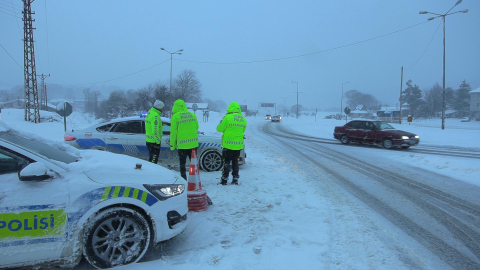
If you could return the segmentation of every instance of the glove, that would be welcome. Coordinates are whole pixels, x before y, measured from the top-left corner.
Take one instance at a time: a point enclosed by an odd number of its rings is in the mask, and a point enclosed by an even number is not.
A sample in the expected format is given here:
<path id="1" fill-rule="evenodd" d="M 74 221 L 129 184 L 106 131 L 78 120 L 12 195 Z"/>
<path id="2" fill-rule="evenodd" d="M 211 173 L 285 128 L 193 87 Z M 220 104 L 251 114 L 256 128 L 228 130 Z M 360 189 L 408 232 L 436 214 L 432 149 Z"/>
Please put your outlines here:
<path id="1" fill-rule="evenodd" d="M 175 147 L 170 145 L 170 150 L 173 151 L 175 150 Z"/>

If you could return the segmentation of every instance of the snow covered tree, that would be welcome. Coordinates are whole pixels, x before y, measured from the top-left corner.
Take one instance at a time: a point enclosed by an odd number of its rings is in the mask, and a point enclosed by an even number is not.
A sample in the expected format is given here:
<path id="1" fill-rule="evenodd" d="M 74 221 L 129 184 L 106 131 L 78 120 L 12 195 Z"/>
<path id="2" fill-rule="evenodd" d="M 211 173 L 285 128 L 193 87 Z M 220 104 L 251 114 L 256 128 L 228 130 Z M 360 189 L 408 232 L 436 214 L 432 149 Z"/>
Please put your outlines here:
<path id="1" fill-rule="evenodd" d="M 174 95 L 175 99 L 181 99 L 187 102 L 197 102 L 201 101 L 201 85 L 197 78 L 195 73 L 193 70 L 185 69 L 175 80 Z"/>
<path id="2" fill-rule="evenodd" d="M 451 87 L 447 87 L 445 90 L 446 102 L 446 107 L 449 108 L 453 109 L 454 107 L 455 92 Z"/>
<path id="3" fill-rule="evenodd" d="M 357 90 L 350 90 L 345 93 L 345 95 L 347 99 L 347 106 L 351 108 L 352 110 L 356 108 L 359 105 L 363 105 L 365 109 L 371 110 L 375 110 L 379 108 L 378 104 L 380 103 L 376 98 L 369 94 L 365 94 Z"/>
<path id="4" fill-rule="evenodd" d="M 454 109 L 458 111 L 462 117 L 469 113 L 470 107 L 470 96 L 469 92 L 471 91 L 471 86 L 464 80 L 460 86 L 458 90 L 455 91 L 454 98 Z"/>
<path id="5" fill-rule="evenodd" d="M 422 98 L 422 92 L 417 85 L 412 86 L 412 80 L 408 80 L 406 83 L 407 87 L 402 93 L 402 104 L 408 104 L 409 106 L 410 112 L 413 116 L 417 115 L 418 111 L 418 110 L 423 103 L 424 102 Z"/>
<path id="6" fill-rule="evenodd" d="M 98 113 L 99 118 L 103 118 L 109 120 L 120 117 L 133 116 L 135 113 L 132 106 L 127 99 L 127 96 L 124 90 L 117 90 L 112 92 L 107 100 L 102 102 L 99 108 Z"/>
<path id="7" fill-rule="evenodd" d="M 222 113 L 225 112 L 228 106 L 227 105 L 224 101 L 220 100 L 213 101 L 207 98 L 203 101 L 209 104 L 209 108 L 211 111 L 220 112 Z"/>
<path id="8" fill-rule="evenodd" d="M 152 104 L 157 100 L 161 100 L 165 105 L 164 109 L 163 110 L 164 112 L 168 112 L 172 110 L 173 105 L 175 101 L 174 93 L 173 93 L 168 89 L 166 85 L 162 84 L 155 84 L 152 89 L 153 99 L 152 99 L 150 107 L 154 105 Z M 166 116 L 166 114 L 163 115 Z"/>
<path id="9" fill-rule="evenodd" d="M 425 102 L 423 106 L 423 110 L 422 110 L 425 114 L 425 116 L 438 116 L 438 113 L 442 111 L 443 103 L 443 88 L 437 83 L 430 89 L 425 91 L 424 94 L 424 100 Z"/>
<path id="10" fill-rule="evenodd" d="M 291 107 L 290 112 L 295 115 L 297 114 L 297 105 L 295 105 Z M 302 115 L 301 114 L 301 111 L 304 109 L 302 105 L 300 103 L 298 106 L 298 111 L 299 115 L 298 116 Z"/>

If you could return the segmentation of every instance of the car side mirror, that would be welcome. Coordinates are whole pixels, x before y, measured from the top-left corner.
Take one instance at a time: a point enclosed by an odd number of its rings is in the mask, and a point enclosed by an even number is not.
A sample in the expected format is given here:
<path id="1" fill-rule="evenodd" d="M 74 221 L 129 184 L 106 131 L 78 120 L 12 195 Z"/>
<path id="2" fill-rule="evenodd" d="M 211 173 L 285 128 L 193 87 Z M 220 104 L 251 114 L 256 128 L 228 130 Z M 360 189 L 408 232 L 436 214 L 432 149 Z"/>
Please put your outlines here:
<path id="1" fill-rule="evenodd" d="M 42 181 L 51 178 L 51 176 L 47 174 L 47 170 L 48 170 L 44 163 L 39 162 L 35 162 L 28 165 L 18 173 L 19 180 L 22 181 Z"/>

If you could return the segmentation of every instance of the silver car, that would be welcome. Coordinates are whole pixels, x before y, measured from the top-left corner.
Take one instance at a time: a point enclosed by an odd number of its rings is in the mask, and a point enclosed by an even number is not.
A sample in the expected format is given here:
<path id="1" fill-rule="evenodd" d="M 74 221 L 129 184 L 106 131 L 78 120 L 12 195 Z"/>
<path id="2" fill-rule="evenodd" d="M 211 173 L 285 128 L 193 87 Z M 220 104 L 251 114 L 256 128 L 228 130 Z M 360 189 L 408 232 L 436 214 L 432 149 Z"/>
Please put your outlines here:
<path id="1" fill-rule="evenodd" d="M 141 116 L 129 117 L 121 118 L 79 130 L 65 133 L 64 138 L 65 142 L 79 149 L 94 149 L 108 151 L 115 153 L 128 155 L 143 159 L 148 160 L 149 154 L 146 144 L 145 137 L 145 119 Z M 202 132 L 199 132 L 199 145 L 197 152 L 200 168 L 205 171 L 219 171 L 222 167 L 222 158 L 221 135 L 206 135 Z M 161 149 L 158 163 L 167 166 L 178 166 L 178 150 L 170 151 L 170 119 L 162 116 L 163 130 Z M 245 164 L 246 155 L 244 148 L 239 158 L 239 164 Z"/>
<path id="2" fill-rule="evenodd" d="M 282 118 L 280 115 L 275 115 L 271 117 L 271 121 L 274 122 L 280 122 Z"/>

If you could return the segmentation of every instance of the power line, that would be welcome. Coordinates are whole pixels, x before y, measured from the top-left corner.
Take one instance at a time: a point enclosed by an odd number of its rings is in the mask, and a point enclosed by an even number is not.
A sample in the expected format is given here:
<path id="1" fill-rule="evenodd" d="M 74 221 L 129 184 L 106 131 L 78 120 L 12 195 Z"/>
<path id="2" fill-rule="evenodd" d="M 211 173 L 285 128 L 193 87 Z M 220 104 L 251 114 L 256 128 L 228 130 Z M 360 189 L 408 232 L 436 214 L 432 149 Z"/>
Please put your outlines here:
<path id="1" fill-rule="evenodd" d="M 279 58 L 270 59 L 264 60 L 244 61 L 240 62 L 216 62 L 202 61 L 198 61 L 179 59 L 174 59 L 179 61 L 196 63 L 205 64 L 245 64 L 256 63 L 277 61 L 286 60 L 290 59 L 303 57 L 316 54 L 322 53 L 352 46 L 356 45 L 377 39 L 400 32 L 424 24 L 430 21 L 426 21 L 421 23 L 417 24 L 395 31 L 375 37 L 357 42 L 328 49 L 320 51 L 305 54 L 294 56 Z M 77 84 L 71 84 L 74 85 L 87 85 L 92 84 L 103 83 L 123 78 L 137 74 L 157 66 L 166 62 L 171 59 L 168 59 L 164 61 L 152 66 L 133 73 L 128 74 L 123 76 L 107 80 L 97 82 Z M 47 49 L 48 47 L 48 25 L 47 27 Z M 17 61 L 12 58 L 15 62 Z M 46 0 L 45 1 L 46 6 Z"/>
<path id="2" fill-rule="evenodd" d="M 0 45 L 10 57 L 16 64 L 17 62 L 17 64 L 23 71 L 23 68 L 10 54 L 3 46 L 1 43 Z"/>
<path id="3" fill-rule="evenodd" d="M 13 4 L 13 2 L 11 3 L 13 7 L 14 6 L 15 6 L 19 8 L 19 9 L 23 9 L 23 6 L 17 5 L 18 4 Z M 6 0 L 2 0 L 3 2 L 7 2 L 8 3 Z"/>
<path id="4" fill-rule="evenodd" d="M 16 21 L 19 32 L 21 32 L 20 29 L 18 21 L 18 17 L 17 16 Z M 13 5 L 14 7 L 13 1 L 14 0 L 10 0 L 10 2 L 13 8 Z M 14 13 L 15 15 L 16 17 L 16 13 Z"/>
<path id="5" fill-rule="evenodd" d="M 19 9 L 16 10 L 13 6 L 10 6 L 10 4 L 8 4 L 0 2 L 0 4 L 0 8 L 6 9 L 7 11 L 11 11 L 16 12 L 14 11 L 21 12 L 21 10 Z M 3 6 L 1 6 L 1 5 L 5 5 Z M 7 7 L 3 7 L 5 6 L 6 6 Z"/>
<path id="6" fill-rule="evenodd" d="M 0 10 L 0 12 L 14 17 L 17 18 L 22 18 L 20 17 L 19 17 L 14 14 L 8 13 L 4 11 Z"/>
<path id="7" fill-rule="evenodd" d="M 202 61 L 198 61 L 179 59 L 174 59 L 180 61 L 196 63 L 205 64 L 224 64 L 222 65 L 231 64 L 246 64 L 255 63 L 268 62 L 286 60 L 290 59 L 303 57 L 312 55 L 322 53 L 352 46 L 356 45 L 377 39 L 390 35 L 424 24 L 430 21 L 426 21 L 421 23 L 404 28 L 396 31 L 385 34 L 372 38 L 357 42 L 349 44 L 328 49 L 320 51 L 305 54 L 294 56 L 279 58 L 270 59 L 264 60 L 242 61 L 238 62 L 214 62 Z"/>
<path id="8" fill-rule="evenodd" d="M 136 72 L 132 73 L 119 77 L 103 81 L 89 83 L 75 84 L 67 84 L 70 85 L 87 85 L 92 84 L 103 83 L 119 79 L 124 78 L 129 76 L 134 75 L 147 70 L 153 68 L 166 62 L 170 61 L 170 59 L 166 59 L 168 60 L 163 61 L 152 66 Z"/>
<path id="9" fill-rule="evenodd" d="M 434 33 L 434 34 L 431 39 L 427 45 L 425 49 L 415 63 L 410 67 L 404 70 L 408 70 L 414 67 L 419 61 L 423 56 L 424 54 L 427 50 L 429 46 L 433 40 L 441 24 L 441 22 L 440 22 L 435 32 Z"/>

